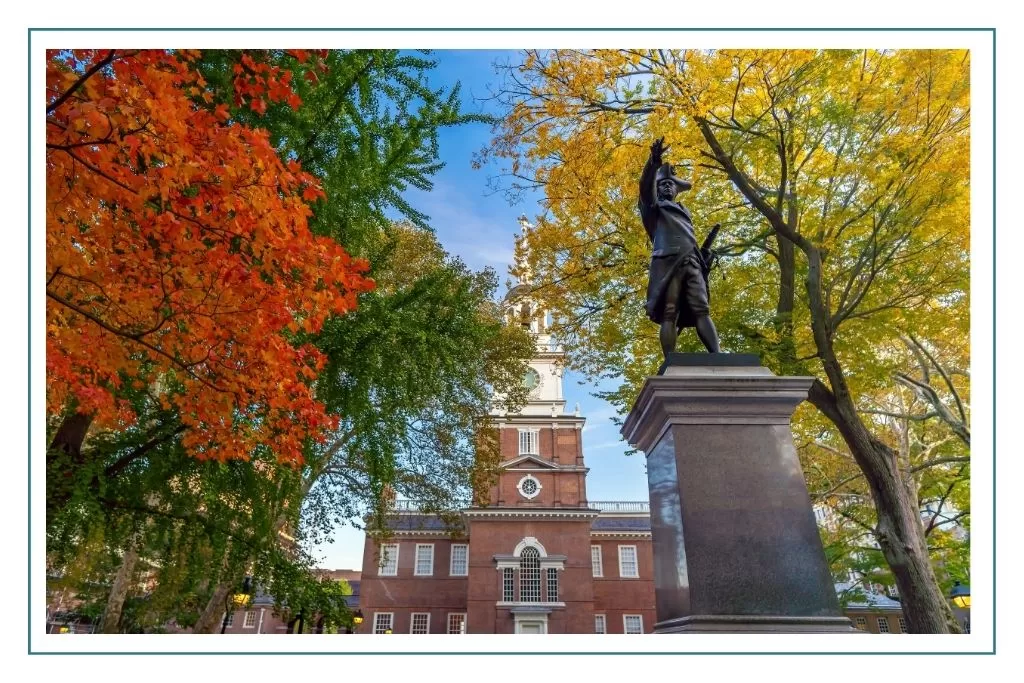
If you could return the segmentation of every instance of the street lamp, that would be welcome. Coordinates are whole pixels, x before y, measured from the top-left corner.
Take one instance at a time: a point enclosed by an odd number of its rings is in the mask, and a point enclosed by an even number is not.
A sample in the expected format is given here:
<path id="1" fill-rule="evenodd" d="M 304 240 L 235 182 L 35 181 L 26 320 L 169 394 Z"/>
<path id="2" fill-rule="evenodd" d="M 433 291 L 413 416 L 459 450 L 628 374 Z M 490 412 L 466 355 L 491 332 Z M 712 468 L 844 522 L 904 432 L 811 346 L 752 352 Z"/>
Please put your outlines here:
<path id="1" fill-rule="evenodd" d="M 225 634 L 230 614 L 233 614 L 234 609 L 246 605 L 252 597 L 252 576 L 245 576 L 240 592 L 230 596 L 230 604 L 226 604 L 225 615 L 222 624 L 221 634 Z"/>
<path id="2" fill-rule="evenodd" d="M 961 609 L 970 609 L 970 586 L 962 585 L 960 581 L 955 581 L 950 594 L 950 597 L 954 605 Z"/>

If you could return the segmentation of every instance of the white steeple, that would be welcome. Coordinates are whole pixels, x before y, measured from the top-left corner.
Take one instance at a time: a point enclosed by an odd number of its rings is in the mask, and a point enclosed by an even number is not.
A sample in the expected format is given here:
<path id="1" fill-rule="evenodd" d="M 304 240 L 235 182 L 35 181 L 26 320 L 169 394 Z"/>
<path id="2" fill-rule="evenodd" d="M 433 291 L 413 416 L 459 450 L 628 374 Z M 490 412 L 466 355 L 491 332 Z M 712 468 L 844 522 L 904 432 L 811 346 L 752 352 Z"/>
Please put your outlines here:
<path id="1" fill-rule="evenodd" d="M 562 369 L 563 350 L 553 341 L 550 331 L 550 313 L 531 297 L 532 273 L 528 267 L 527 234 L 535 228 L 523 214 L 518 220 L 522 233 L 515 236 L 517 249 L 516 265 L 518 284 L 509 291 L 505 299 L 505 318 L 508 324 L 521 326 L 532 334 L 536 342 L 536 353 L 524 378 L 524 382 L 531 390 L 528 402 L 521 411 L 521 415 L 545 415 L 556 417 L 565 414 L 566 403 L 563 396 Z"/>

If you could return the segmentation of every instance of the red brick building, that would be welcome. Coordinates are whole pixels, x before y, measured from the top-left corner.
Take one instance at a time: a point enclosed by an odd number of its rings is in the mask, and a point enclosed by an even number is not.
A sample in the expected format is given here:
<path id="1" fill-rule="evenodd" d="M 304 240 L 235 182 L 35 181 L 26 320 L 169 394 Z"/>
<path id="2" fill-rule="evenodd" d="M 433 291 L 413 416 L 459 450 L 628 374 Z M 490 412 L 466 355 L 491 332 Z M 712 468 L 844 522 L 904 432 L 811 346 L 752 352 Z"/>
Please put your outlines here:
<path id="1" fill-rule="evenodd" d="M 536 336 L 539 350 L 523 380 L 531 391 L 529 403 L 517 414 L 494 414 L 494 421 L 500 432 L 502 471 L 487 497 L 488 504 L 462 510 L 466 536 L 454 539 L 438 518 L 420 513 L 414 502 L 398 501 L 399 510 L 391 525 L 395 535 L 380 547 L 369 536 L 365 542 L 360 602 L 364 620 L 360 633 L 651 633 L 655 622 L 652 555 L 649 510 L 646 502 L 593 503 L 588 501 L 582 429 L 586 419 L 576 413 L 566 413 L 562 387 L 561 352 L 547 333 L 547 315 L 532 312 L 528 300 L 509 305 L 509 319 L 530 329 Z M 508 300 L 515 302 L 517 291 L 513 289 Z"/>

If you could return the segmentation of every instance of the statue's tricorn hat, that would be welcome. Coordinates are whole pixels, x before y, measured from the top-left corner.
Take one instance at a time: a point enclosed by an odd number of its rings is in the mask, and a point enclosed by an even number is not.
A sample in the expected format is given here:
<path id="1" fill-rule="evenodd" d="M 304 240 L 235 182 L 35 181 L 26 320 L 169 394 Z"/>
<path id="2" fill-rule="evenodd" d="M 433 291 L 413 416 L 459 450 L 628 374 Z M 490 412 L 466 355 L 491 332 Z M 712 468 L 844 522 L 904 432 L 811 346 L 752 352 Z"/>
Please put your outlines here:
<path id="1" fill-rule="evenodd" d="M 655 186 L 663 180 L 667 178 L 673 180 L 676 186 L 676 191 L 681 192 L 689 190 L 693 187 L 690 181 L 679 178 L 674 174 L 673 167 L 667 162 L 661 165 L 658 169 L 655 180 Z"/>

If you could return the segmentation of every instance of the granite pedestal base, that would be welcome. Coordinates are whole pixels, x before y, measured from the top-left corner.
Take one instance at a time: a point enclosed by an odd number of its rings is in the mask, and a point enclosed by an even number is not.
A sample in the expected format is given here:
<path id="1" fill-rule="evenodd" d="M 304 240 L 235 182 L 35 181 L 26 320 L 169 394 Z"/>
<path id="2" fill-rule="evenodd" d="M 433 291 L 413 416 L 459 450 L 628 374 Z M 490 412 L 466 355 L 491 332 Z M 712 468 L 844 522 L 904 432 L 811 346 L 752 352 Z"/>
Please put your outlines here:
<path id="1" fill-rule="evenodd" d="M 648 378 L 621 431 L 629 443 L 647 454 L 657 619 L 655 633 L 716 632 L 857 632 L 839 608 L 789 425 L 793 411 L 807 396 L 812 377 L 778 377 L 758 363 L 756 356 L 723 354 L 671 354 L 659 376 Z"/>

